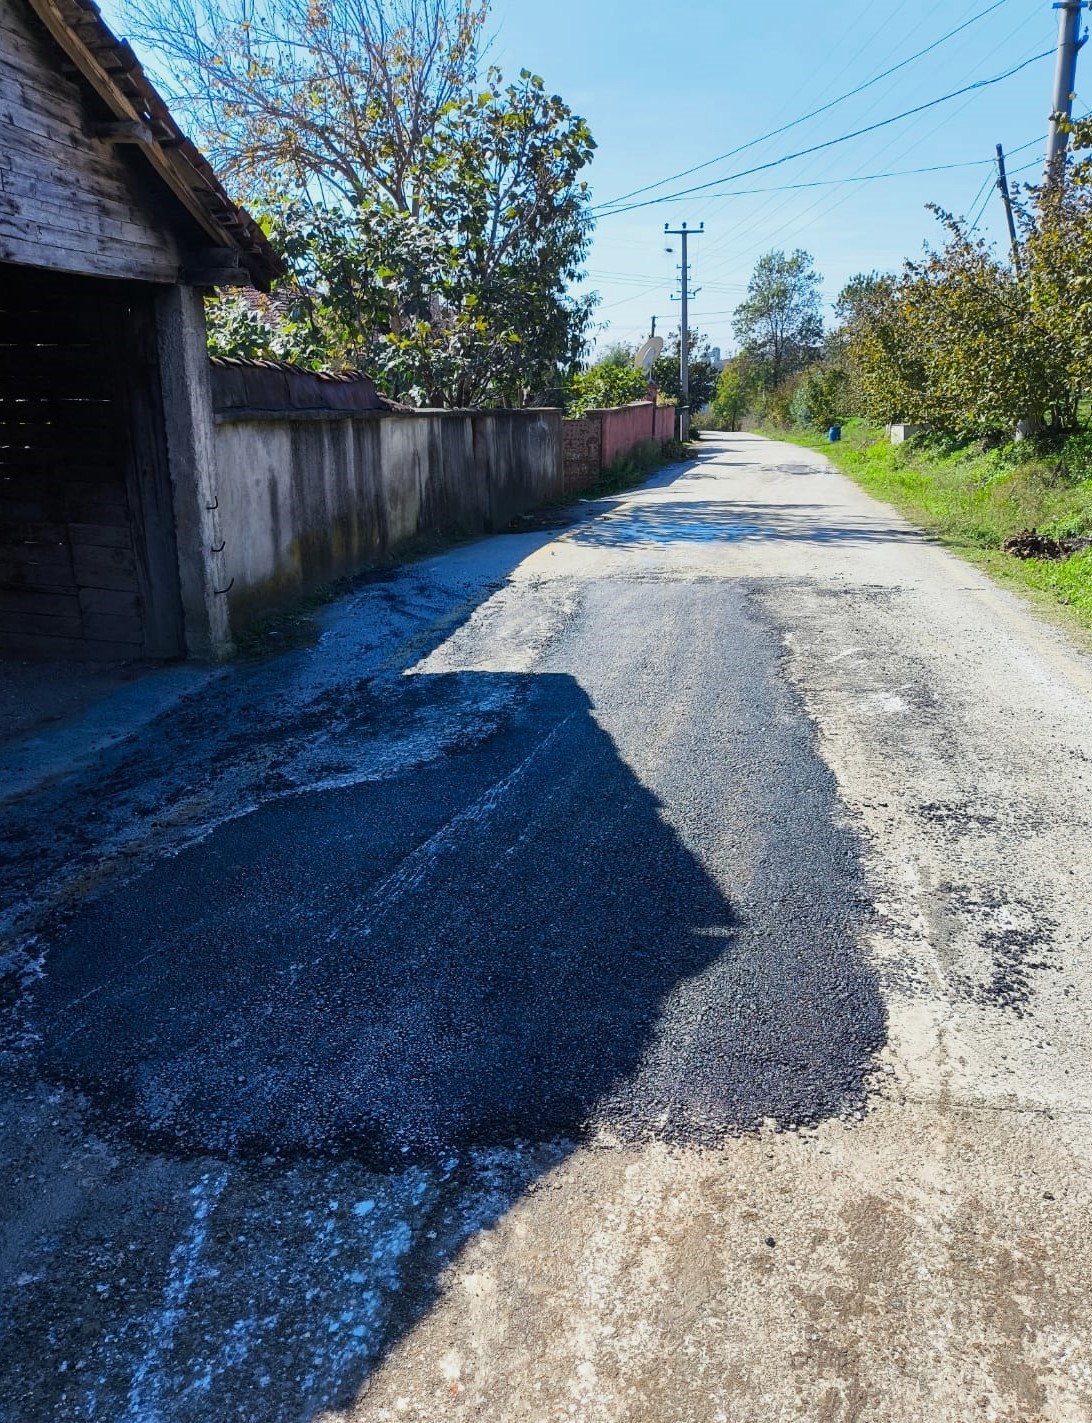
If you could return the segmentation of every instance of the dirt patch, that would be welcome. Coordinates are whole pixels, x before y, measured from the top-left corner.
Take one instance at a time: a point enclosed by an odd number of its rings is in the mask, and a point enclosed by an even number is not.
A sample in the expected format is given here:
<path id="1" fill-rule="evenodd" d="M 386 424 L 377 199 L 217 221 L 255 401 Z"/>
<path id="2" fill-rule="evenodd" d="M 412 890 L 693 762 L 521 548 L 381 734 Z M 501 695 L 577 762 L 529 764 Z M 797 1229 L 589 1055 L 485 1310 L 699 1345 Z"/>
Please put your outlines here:
<path id="1" fill-rule="evenodd" d="M 1061 560 L 1092 546 L 1092 539 L 1079 537 L 1056 539 L 1031 528 L 1022 531 L 1005 540 L 1001 547 L 1004 552 L 1021 559 L 1038 559 Z"/>

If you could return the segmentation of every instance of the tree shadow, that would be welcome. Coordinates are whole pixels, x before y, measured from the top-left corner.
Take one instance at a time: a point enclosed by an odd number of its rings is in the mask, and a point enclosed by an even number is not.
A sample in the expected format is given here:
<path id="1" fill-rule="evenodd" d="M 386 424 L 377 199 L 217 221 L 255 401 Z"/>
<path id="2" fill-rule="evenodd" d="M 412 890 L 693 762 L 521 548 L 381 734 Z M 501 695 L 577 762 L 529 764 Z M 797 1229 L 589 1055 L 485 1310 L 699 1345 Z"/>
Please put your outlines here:
<path id="1" fill-rule="evenodd" d="M 906 526 L 882 522 L 873 517 L 844 515 L 832 523 L 829 505 L 814 503 L 771 503 L 730 499 L 718 501 L 706 497 L 698 501 L 659 499 L 630 504 L 567 532 L 565 540 L 594 548 L 615 548 L 666 543 L 739 542 L 789 542 L 856 545 L 879 543 L 921 543 L 924 535 Z"/>

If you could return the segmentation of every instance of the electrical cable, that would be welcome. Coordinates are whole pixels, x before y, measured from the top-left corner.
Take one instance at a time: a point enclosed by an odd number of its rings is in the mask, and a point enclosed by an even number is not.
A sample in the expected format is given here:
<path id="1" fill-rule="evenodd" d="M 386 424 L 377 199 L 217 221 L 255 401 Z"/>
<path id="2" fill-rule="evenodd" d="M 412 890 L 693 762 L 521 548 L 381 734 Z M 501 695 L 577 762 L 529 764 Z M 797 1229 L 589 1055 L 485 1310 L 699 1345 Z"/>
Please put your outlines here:
<path id="1" fill-rule="evenodd" d="M 997 185 L 996 181 L 988 186 L 982 199 L 981 204 L 977 213 L 967 230 L 969 235 L 972 235 L 976 230 L 985 213 L 994 190 Z"/>
<path id="2" fill-rule="evenodd" d="M 612 200 L 605 201 L 599 208 L 610 208 L 671 182 L 675 182 L 715 164 L 727 160 L 822 114 L 873 86 L 930 53 L 967 28 L 1006 4 L 1009 0 L 996 0 L 993 4 L 939 38 L 928 46 L 835 99 L 767 133 L 723 154 L 653 183 L 626 193 Z M 879 31 L 872 38 L 878 37 Z"/>
<path id="3" fill-rule="evenodd" d="M 781 203 L 775 203 L 772 209 L 764 207 L 761 216 L 740 231 L 738 227 L 704 247 L 704 259 L 716 251 L 722 251 L 729 242 L 734 250 L 733 264 L 740 260 L 740 244 L 761 226 L 768 229 L 775 218 L 794 203 L 790 194 Z M 954 113 L 945 117 L 925 135 L 902 147 L 898 153 L 885 167 L 893 168 L 899 160 L 907 157 L 947 124 L 951 124 L 974 100 L 973 96 L 956 109 Z M 799 232 L 833 211 L 845 201 L 843 196 L 825 204 L 821 201 L 812 204 L 802 213 L 797 214 L 791 230 Z M 985 54 L 978 57 L 981 63 L 985 63 L 1002 50 L 1036 17 L 1029 14 L 1023 18 Z M 858 166 L 852 176 L 860 175 L 870 160 L 877 169 L 883 156 L 893 145 L 889 143 Z M 1045 140 L 1034 139 L 1010 152 L 1014 154 Z M 903 135 L 903 140 L 922 121 L 918 118 L 911 121 Z M 724 270 L 730 264 L 723 260 L 712 269 L 714 273 Z M 722 205 L 730 200 L 725 198 L 709 200 Z M 784 231 L 778 229 L 777 238 L 780 242 L 785 236 Z M 872 103 L 871 112 L 878 108 L 878 103 Z M 756 251 L 760 243 L 746 251 Z M 710 269 L 703 264 L 703 272 L 708 273 Z M 802 218 L 808 218 L 807 223 L 802 223 Z"/>
<path id="4" fill-rule="evenodd" d="M 896 177 L 913 176 L 991 164 L 993 159 L 978 159 L 932 166 L 863 175 L 855 175 L 832 179 L 816 180 L 808 182 L 742 190 L 736 189 L 708 196 L 715 197 L 734 197 L 785 192 L 871 181 Z"/>
<path id="5" fill-rule="evenodd" d="M 751 221 L 741 234 L 738 225 L 723 236 L 703 245 L 703 261 L 714 252 L 723 250 L 729 244 L 735 247 L 752 232 L 763 226 L 770 228 L 778 214 L 793 207 L 794 199 L 790 195 L 772 208 L 764 204 L 760 213 L 752 205 Z M 851 176 L 861 175 L 869 166 L 891 168 L 897 166 L 897 159 L 883 163 L 884 154 L 892 147 L 888 142 L 879 151 L 868 154 L 854 170 Z M 890 86 L 886 86 L 865 109 L 861 121 L 871 118 L 891 96 Z M 942 5 L 935 5 L 903 36 L 904 42 L 913 37 L 930 22 Z M 704 198 L 712 207 L 706 209 L 707 215 L 725 210 L 732 199 L 721 197 Z M 977 8 L 975 0 L 957 17 L 961 24 Z M 824 98 L 841 78 L 844 71 L 839 71 L 834 81 L 817 98 Z M 898 158 L 908 157 L 920 143 L 916 142 L 898 154 Z M 916 128 L 921 119 L 913 119 L 906 127 L 904 138 Z M 821 165 L 812 177 L 823 178 L 831 175 Z M 868 47 L 867 43 L 854 57 L 854 63 Z"/>
<path id="6" fill-rule="evenodd" d="M 920 105 L 865 127 L 734 174 L 720 177 L 684 190 L 605 211 L 593 209 L 593 216 L 600 218 L 619 215 L 633 210 L 675 201 L 698 192 L 702 192 L 722 182 L 729 182 L 777 167 L 787 162 L 825 150 L 921 113 L 972 92 L 991 86 L 1009 78 L 1032 64 L 1056 53 L 1054 48 L 1036 55 L 1000 74 L 987 79 L 980 80 Z"/>

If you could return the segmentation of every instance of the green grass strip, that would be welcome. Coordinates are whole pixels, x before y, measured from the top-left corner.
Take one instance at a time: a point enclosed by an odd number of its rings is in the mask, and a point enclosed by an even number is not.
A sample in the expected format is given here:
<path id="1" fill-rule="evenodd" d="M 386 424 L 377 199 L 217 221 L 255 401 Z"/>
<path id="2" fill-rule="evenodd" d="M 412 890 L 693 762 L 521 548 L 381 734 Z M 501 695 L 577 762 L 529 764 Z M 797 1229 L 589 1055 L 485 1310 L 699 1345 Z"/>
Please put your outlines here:
<path id="1" fill-rule="evenodd" d="M 1056 538 L 1092 537 L 1092 450 L 1087 436 L 1076 436 L 1058 450 L 1043 454 L 1023 442 L 988 450 L 972 446 L 954 447 L 921 439 L 893 447 L 882 429 L 857 420 L 844 425 L 842 441 L 830 445 L 818 431 L 763 429 L 765 436 L 818 450 L 872 496 L 891 505 L 950 550 L 981 567 L 997 581 L 1027 594 L 1040 610 L 1052 611 L 1063 625 L 1092 634 L 1092 547 L 1058 560 L 1019 559 L 1001 551 L 1005 539 L 1029 527 Z"/>

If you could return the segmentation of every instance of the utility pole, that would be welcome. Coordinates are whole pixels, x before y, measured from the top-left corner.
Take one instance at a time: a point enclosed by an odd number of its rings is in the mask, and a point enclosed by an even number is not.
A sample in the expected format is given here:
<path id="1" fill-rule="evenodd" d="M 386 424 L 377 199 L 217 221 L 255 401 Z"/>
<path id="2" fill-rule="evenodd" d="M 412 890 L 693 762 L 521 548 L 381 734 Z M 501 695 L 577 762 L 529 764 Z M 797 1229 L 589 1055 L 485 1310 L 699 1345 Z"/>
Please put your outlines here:
<path id="1" fill-rule="evenodd" d="M 701 288 L 689 289 L 689 264 L 687 258 L 687 244 L 689 236 L 704 231 L 704 221 L 697 230 L 690 230 L 684 221 L 679 230 L 671 230 L 665 223 L 664 234 L 681 237 L 680 295 L 672 294 L 672 300 L 681 300 L 680 345 L 680 376 L 681 402 L 679 410 L 679 439 L 685 441 L 689 436 L 689 349 L 688 300 L 696 295 Z"/>
<path id="2" fill-rule="evenodd" d="M 657 315 L 653 315 L 651 318 L 651 328 L 650 337 L 654 338 L 656 334 Z"/>
<path id="3" fill-rule="evenodd" d="M 1056 0 L 1054 7 L 1060 11 L 1057 54 L 1044 178 L 1044 186 L 1061 181 L 1068 138 L 1061 124 L 1071 118 L 1073 97 L 1076 84 L 1076 64 L 1078 52 L 1088 36 L 1079 36 L 1081 10 L 1085 8 L 1085 0 Z"/>
<path id="4" fill-rule="evenodd" d="M 1019 246 L 1015 226 L 1011 197 L 1008 184 L 1003 147 L 999 142 L 996 146 L 998 172 L 998 184 L 1005 210 L 1011 246 L 1014 269 L 1019 277 L 1021 267 Z"/>

